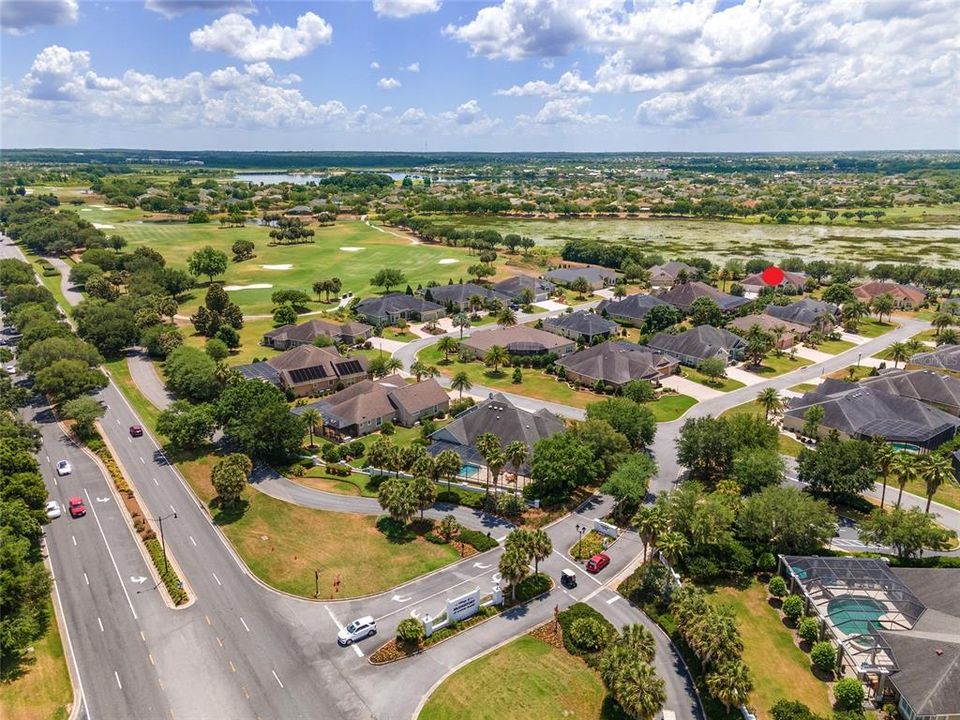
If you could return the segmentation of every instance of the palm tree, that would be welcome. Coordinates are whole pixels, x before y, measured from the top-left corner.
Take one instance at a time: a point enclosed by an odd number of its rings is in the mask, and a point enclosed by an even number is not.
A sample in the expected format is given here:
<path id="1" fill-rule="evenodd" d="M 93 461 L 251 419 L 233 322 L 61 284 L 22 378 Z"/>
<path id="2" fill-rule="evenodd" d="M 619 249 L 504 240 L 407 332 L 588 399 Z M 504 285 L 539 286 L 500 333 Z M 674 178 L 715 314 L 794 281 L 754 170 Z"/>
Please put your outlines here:
<path id="1" fill-rule="evenodd" d="M 936 314 L 931 322 L 932 325 L 937 329 L 936 336 L 939 337 L 941 330 L 956 323 L 957 317 L 949 313 L 943 312 L 941 311 Z"/>
<path id="2" fill-rule="evenodd" d="M 784 408 L 784 403 L 780 396 L 778 391 L 774 388 L 765 388 L 756 396 L 756 402 L 764 408 L 765 414 L 765 420 L 769 420 L 770 414 L 778 415 Z"/>
<path id="3" fill-rule="evenodd" d="M 652 720 L 660 711 L 666 699 L 663 679 L 657 676 L 653 666 L 636 659 L 621 665 L 610 688 L 611 693 L 620 705 L 629 716 L 638 720 Z"/>
<path id="4" fill-rule="evenodd" d="M 897 366 L 898 362 L 908 360 L 911 356 L 911 354 L 905 343 L 901 342 L 896 342 L 891 344 L 888 350 L 889 356 L 895 363 L 895 369 Z"/>
<path id="5" fill-rule="evenodd" d="M 477 308 L 482 307 L 484 302 L 482 297 L 478 294 L 473 294 L 468 299 L 468 304 L 470 311 L 475 313 Z"/>
<path id="6" fill-rule="evenodd" d="M 409 482 L 392 477 L 381 484 L 378 494 L 378 501 L 383 509 L 387 511 L 390 516 L 404 525 L 408 523 L 417 511 L 417 502 Z"/>
<path id="7" fill-rule="evenodd" d="M 453 326 L 459 328 L 460 334 L 460 338 L 462 341 L 464 329 L 469 328 L 471 324 L 468 317 L 465 313 L 459 312 L 454 315 L 451 320 Z"/>
<path id="8" fill-rule="evenodd" d="M 403 369 L 403 363 L 399 358 L 391 356 L 391 357 L 385 359 L 382 366 L 386 375 Z"/>
<path id="9" fill-rule="evenodd" d="M 644 543 L 643 554 L 643 561 L 646 562 L 647 558 L 648 547 L 656 542 L 658 536 L 665 528 L 665 519 L 661 512 L 654 506 L 642 506 L 634 516 L 632 522 L 637 531 Z"/>
<path id="10" fill-rule="evenodd" d="M 937 453 L 929 453 L 919 459 L 918 475 L 925 485 L 927 501 L 924 513 L 929 513 L 933 496 L 940 486 L 955 480 L 952 464 L 948 456 Z"/>
<path id="11" fill-rule="evenodd" d="M 907 482 L 917 477 L 917 469 L 916 456 L 906 452 L 898 452 L 892 461 L 891 468 L 897 479 L 899 490 L 896 506 L 899 509 L 901 503 L 903 491 Z"/>
<path id="12" fill-rule="evenodd" d="M 450 484 L 452 480 L 460 472 L 462 465 L 462 461 L 459 455 L 453 450 L 444 450 L 435 457 L 434 462 L 435 471 L 438 477 L 446 479 L 448 492 L 450 489 Z"/>
<path id="13" fill-rule="evenodd" d="M 522 441 L 516 440 L 508 444 L 504 451 L 510 463 L 513 467 L 516 474 L 519 475 L 521 468 L 527 459 L 528 451 L 527 447 Z"/>
<path id="14" fill-rule="evenodd" d="M 437 494 L 436 484 L 430 478 L 419 476 L 409 482 L 410 489 L 420 513 L 420 519 L 423 520 L 425 510 L 433 505 L 436 500 Z"/>
<path id="15" fill-rule="evenodd" d="M 499 460 L 498 453 L 502 455 L 501 443 L 500 438 L 492 433 L 486 432 L 477 436 L 474 444 L 477 450 L 485 460 L 488 472 L 488 481 L 486 490 L 489 494 L 489 477 L 492 470 L 490 463 L 490 457 L 496 461 Z"/>
<path id="16" fill-rule="evenodd" d="M 786 332 L 786 326 L 779 324 L 773 327 L 771 331 L 774 337 L 774 351 L 777 357 L 782 356 L 783 352 L 782 341 L 783 337 Z"/>
<path id="17" fill-rule="evenodd" d="M 423 374 L 427 371 L 427 365 L 418 359 L 410 365 L 410 371 L 415 377 L 417 382 L 420 382 Z"/>
<path id="18" fill-rule="evenodd" d="M 887 487 L 887 477 L 891 470 L 896 454 L 892 446 L 886 442 L 884 438 L 880 436 L 873 438 L 874 450 L 874 455 L 877 465 L 878 472 L 882 479 L 882 491 L 880 508 L 883 509 L 885 501 L 885 495 Z"/>
<path id="19" fill-rule="evenodd" d="M 491 450 L 490 455 L 485 457 L 489 473 L 492 477 L 494 494 L 496 494 L 498 487 L 499 478 L 502 472 L 503 468 L 507 462 L 507 457 L 499 445 L 499 437 L 498 439 L 497 446 Z"/>
<path id="20" fill-rule="evenodd" d="M 722 605 L 704 617 L 704 621 L 698 624 L 699 645 L 699 654 L 705 665 L 721 664 L 727 660 L 733 659 L 739 656 L 743 646 L 737 625 L 737 621 L 732 609 L 728 606 Z"/>
<path id="21" fill-rule="evenodd" d="M 316 427 L 323 427 L 323 418 L 320 412 L 314 408 L 308 408 L 302 412 L 300 416 L 303 421 L 307 423 L 310 440 L 309 447 L 311 448 L 315 447 L 314 442 L 314 434 Z"/>
<path id="22" fill-rule="evenodd" d="M 457 351 L 458 347 L 458 344 L 455 339 L 449 336 L 444 336 L 438 342 L 437 347 L 444 355 L 444 363 L 449 363 L 449 355 Z"/>
<path id="23" fill-rule="evenodd" d="M 535 564 L 534 571 L 537 574 L 539 562 L 549 557 L 553 550 L 552 542 L 548 533 L 542 529 L 536 529 L 530 533 L 528 545 L 528 550 Z"/>
<path id="24" fill-rule="evenodd" d="M 714 672 L 707 674 L 705 679 L 708 690 L 713 697 L 721 702 L 728 711 L 731 707 L 743 704 L 753 687 L 753 683 L 748 668 L 742 661 L 732 660 L 718 666 Z"/>
<path id="25" fill-rule="evenodd" d="M 529 568 L 528 559 L 526 555 L 519 547 L 513 546 L 504 551 L 499 561 L 498 568 L 502 578 L 507 581 L 511 589 L 511 598 L 515 600 L 516 587 L 529 573 Z"/>
<path id="26" fill-rule="evenodd" d="M 675 565 L 687 550 L 688 543 L 685 537 L 677 531 L 667 531 L 660 536 L 657 542 L 657 547 L 671 565 Z"/>
<path id="27" fill-rule="evenodd" d="M 884 315 L 887 315 L 889 320 L 892 312 L 895 307 L 895 302 L 892 296 L 886 293 L 874 298 L 871 305 L 873 310 L 878 315 L 878 319 L 882 324 Z"/>
<path id="28" fill-rule="evenodd" d="M 510 307 L 506 307 L 501 310 L 497 316 L 497 322 L 499 326 L 505 328 L 515 326 L 517 322 L 516 314 Z"/>
<path id="29" fill-rule="evenodd" d="M 960 343 L 960 333 L 952 328 L 947 328 L 942 331 L 936 341 L 937 345 L 955 345 Z"/>
<path id="30" fill-rule="evenodd" d="M 501 365 L 507 364 L 510 359 L 509 354 L 504 346 L 494 345 L 487 352 L 484 358 L 484 363 L 488 366 L 492 366 L 494 374 L 498 372 Z"/>
<path id="31" fill-rule="evenodd" d="M 637 624 L 632 624 L 623 626 L 620 638 L 617 642 L 622 645 L 630 649 L 635 656 L 648 663 L 653 661 L 655 654 L 655 641 L 652 634 L 643 625 Z"/>
<path id="32" fill-rule="evenodd" d="M 466 371 L 458 371 L 451 380 L 451 387 L 459 392 L 459 398 L 462 399 L 464 390 L 468 391 L 472 388 L 472 384 Z"/>

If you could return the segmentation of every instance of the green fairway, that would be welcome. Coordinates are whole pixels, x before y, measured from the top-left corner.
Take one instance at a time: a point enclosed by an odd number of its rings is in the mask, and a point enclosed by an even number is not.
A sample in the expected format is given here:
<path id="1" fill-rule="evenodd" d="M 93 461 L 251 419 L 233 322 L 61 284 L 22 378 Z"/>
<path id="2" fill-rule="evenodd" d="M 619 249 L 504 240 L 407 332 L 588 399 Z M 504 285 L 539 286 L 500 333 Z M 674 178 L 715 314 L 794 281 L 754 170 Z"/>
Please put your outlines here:
<path id="1" fill-rule="evenodd" d="M 133 247 L 144 245 L 161 252 L 172 266 L 184 267 L 188 256 L 199 247 L 210 245 L 232 256 L 230 246 L 239 239 L 250 240 L 256 244 L 255 257 L 240 263 L 231 262 L 225 275 L 217 278 L 229 286 L 266 285 L 270 287 L 230 290 L 231 298 L 240 305 L 246 315 L 272 313 L 271 293 L 280 289 L 296 289 L 309 293 L 314 299 L 309 306 L 311 310 L 335 307 L 334 303 L 318 303 L 311 289 L 313 283 L 324 278 L 339 277 L 343 285 L 341 294 L 352 292 L 362 298 L 383 290 L 370 285 L 369 280 L 380 268 L 402 269 L 412 287 L 433 281 L 445 284 L 449 281 L 469 280 L 466 269 L 477 260 L 464 249 L 425 244 L 412 244 L 410 240 L 371 227 L 357 221 L 341 221 L 332 227 L 315 227 L 315 243 L 269 247 L 269 228 L 250 225 L 240 228 L 223 229 L 218 224 L 154 223 L 120 223 L 107 232 L 124 235 Z M 181 307 L 181 315 L 193 312 L 202 300 L 205 288 L 199 286 Z M 405 285 L 394 290 L 404 291 Z"/>
<path id="2" fill-rule="evenodd" d="M 549 718 L 575 718 L 579 720 L 595 720 L 600 717 L 605 691 L 599 676 L 581 660 L 534 637 L 523 636 L 462 668 L 446 679 L 432 695 L 419 715 L 419 720 L 496 720 L 507 717 L 517 720 L 543 720 Z"/>

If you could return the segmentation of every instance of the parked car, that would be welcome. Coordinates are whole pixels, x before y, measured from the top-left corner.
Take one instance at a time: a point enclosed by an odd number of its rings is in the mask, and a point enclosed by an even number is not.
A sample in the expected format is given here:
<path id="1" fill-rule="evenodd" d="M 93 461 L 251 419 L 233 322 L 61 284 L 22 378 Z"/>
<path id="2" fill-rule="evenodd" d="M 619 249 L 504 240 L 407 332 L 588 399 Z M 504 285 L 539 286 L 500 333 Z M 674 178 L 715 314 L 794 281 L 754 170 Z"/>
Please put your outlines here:
<path id="1" fill-rule="evenodd" d="M 56 471 L 59 476 L 64 476 L 68 475 L 72 473 L 72 467 L 70 463 L 65 460 L 60 460 L 56 465 Z"/>
<path id="2" fill-rule="evenodd" d="M 372 616 L 364 616 L 352 622 L 341 630 L 338 634 L 337 639 L 338 644 L 342 646 L 347 646 L 355 642 L 371 636 L 375 635 L 377 631 L 376 623 Z"/>
<path id="3" fill-rule="evenodd" d="M 53 519 L 57 518 L 61 516 L 62 512 L 60 505 L 54 500 L 50 500 L 52 501 L 47 502 L 45 507 L 46 511 L 46 514 L 49 519 Z"/>
<path id="4" fill-rule="evenodd" d="M 79 497 L 73 497 L 68 501 L 70 514 L 72 518 L 77 518 L 86 515 L 86 509 L 82 499 Z"/>
<path id="5" fill-rule="evenodd" d="M 143 431 L 142 426 L 138 425 L 133 425 L 129 427 L 129 432 L 132 437 L 140 437 L 143 435 Z"/>
<path id="6" fill-rule="evenodd" d="M 604 553 L 600 553 L 591 557 L 586 564 L 586 571 L 594 574 L 598 573 L 610 563 L 610 559 L 608 555 Z"/>
<path id="7" fill-rule="evenodd" d="M 574 571 L 568 568 L 566 568 L 561 571 L 561 578 L 560 576 L 561 585 L 568 588 L 575 588 L 577 585 L 577 580 Z"/>

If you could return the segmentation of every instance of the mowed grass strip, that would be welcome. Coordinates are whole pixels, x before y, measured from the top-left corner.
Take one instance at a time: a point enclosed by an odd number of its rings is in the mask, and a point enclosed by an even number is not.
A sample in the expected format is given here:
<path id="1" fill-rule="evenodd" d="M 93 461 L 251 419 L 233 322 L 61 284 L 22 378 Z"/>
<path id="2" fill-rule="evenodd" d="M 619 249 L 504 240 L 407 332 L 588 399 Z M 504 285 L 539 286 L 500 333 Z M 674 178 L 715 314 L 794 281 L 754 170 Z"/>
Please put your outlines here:
<path id="1" fill-rule="evenodd" d="M 32 659 L 28 659 L 20 666 L 18 675 L 0 682 L 0 716 L 6 720 L 64 720 L 68 717 L 66 705 L 72 701 L 72 689 L 58 627 L 52 607 L 48 605 L 49 623 L 46 633 L 32 645 L 35 651 Z"/>
<path id="2" fill-rule="evenodd" d="M 575 718 L 579 720 L 594 720 L 600 717 L 605 691 L 599 676 L 581 660 L 534 637 L 524 636 L 485 656 L 468 664 L 446 679 L 433 694 L 419 715 L 419 720 L 500 720 L 506 716 L 514 720 L 544 720 L 552 718 Z"/>
<path id="3" fill-rule="evenodd" d="M 657 422 L 668 422 L 676 419 L 680 417 L 690 408 L 695 405 L 697 401 L 692 397 L 680 394 L 664 394 L 661 398 L 653 402 L 645 403 L 644 406 L 652 411 Z"/>
<path id="4" fill-rule="evenodd" d="M 695 368 L 683 366 L 681 372 L 681 376 L 718 391 L 727 392 L 744 387 L 744 383 L 728 377 L 714 379 L 707 376 Z"/>
<path id="5" fill-rule="evenodd" d="M 314 571 L 320 569 L 320 593 L 323 598 L 348 598 L 386 590 L 444 566 L 458 559 L 459 555 L 453 546 L 432 544 L 418 536 L 408 541 L 392 542 L 377 529 L 375 516 L 330 512 L 303 507 L 279 501 L 248 486 L 243 495 L 245 508 L 242 514 L 231 511 L 222 512 L 215 506 L 211 508 L 214 518 L 250 569 L 263 581 L 274 588 L 299 596 L 314 597 L 316 585 Z M 209 503 L 215 495 L 210 479 L 210 470 L 217 457 L 208 455 L 197 460 L 180 462 L 180 468 L 200 498 Z M 333 583 L 338 575 L 341 583 L 339 592 L 334 594 Z"/>
<path id="6" fill-rule="evenodd" d="M 812 364 L 812 361 L 798 356 L 792 357 L 786 354 L 779 357 L 773 354 L 765 358 L 760 366 L 756 367 L 749 365 L 744 365 L 743 369 L 754 374 L 766 377 L 775 377 L 799 369 L 808 365 Z"/>
<path id="7" fill-rule="evenodd" d="M 826 685 L 814 676 L 810 669 L 810 658 L 795 645 L 791 631 L 783 625 L 777 611 L 768 604 L 765 586 L 754 580 L 745 590 L 724 587 L 718 588 L 712 600 L 715 604 L 731 606 L 735 612 L 744 646 L 743 660 L 750 669 L 754 683 L 754 689 L 750 694 L 749 707 L 762 719 L 769 718 L 772 705 L 781 698 L 801 701 L 818 714 L 829 717 L 831 709 Z"/>

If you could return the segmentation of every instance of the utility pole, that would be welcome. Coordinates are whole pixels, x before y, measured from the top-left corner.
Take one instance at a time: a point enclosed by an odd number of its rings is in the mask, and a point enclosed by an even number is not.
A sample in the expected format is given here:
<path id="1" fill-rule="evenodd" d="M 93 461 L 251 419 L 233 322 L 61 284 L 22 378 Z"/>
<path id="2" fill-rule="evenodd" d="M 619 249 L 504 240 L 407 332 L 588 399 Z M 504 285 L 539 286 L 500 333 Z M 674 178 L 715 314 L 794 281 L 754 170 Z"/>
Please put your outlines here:
<path id="1" fill-rule="evenodd" d="M 167 558 L 165 550 L 165 540 L 163 526 L 163 521 L 170 518 L 177 519 L 177 513 L 175 512 L 164 516 L 159 517 L 153 520 L 158 523 L 160 533 L 162 552 L 164 564 L 164 575 L 168 572 Z"/>

